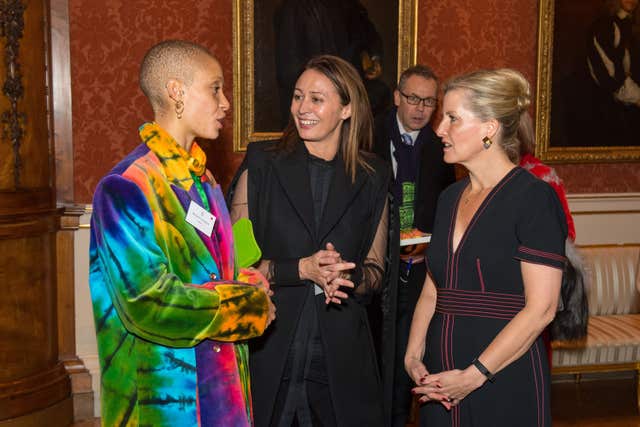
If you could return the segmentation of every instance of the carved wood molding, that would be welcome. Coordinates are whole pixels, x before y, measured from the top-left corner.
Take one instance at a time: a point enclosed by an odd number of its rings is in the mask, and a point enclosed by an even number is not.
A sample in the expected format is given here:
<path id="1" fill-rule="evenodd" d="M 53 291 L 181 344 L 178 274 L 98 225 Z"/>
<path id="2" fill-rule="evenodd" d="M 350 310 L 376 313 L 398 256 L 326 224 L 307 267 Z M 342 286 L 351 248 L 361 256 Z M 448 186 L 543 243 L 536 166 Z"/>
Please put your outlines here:
<path id="1" fill-rule="evenodd" d="M 41 371 L 31 376 L 0 384 L 0 420 L 5 420 L 27 414 L 31 414 L 61 401 L 70 396 L 71 388 L 70 380 L 62 363 L 58 362 L 57 364 L 46 370 Z M 35 425 L 26 423 L 24 425 Z"/>
<path id="2" fill-rule="evenodd" d="M 14 157 L 14 183 L 15 187 L 20 187 L 20 173 L 21 167 L 20 148 L 24 135 L 24 125 L 27 119 L 26 115 L 18 110 L 18 101 L 22 98 L 24 91 L 22 80 L 22 74 L 20 69 L 19 56 L 20 40 L 23 36 L 24 26 L 24 13 L 27 6 L 20 0 L 0 0 L 0 35 L 6 40 L 4 61 L 6 72 L 6 78 L 2 90 L 4 94 L 10 101 L 10 109 L 3 112 L 0 118 L 2 125 L 3 139 L 8 139 L 12 145 Z"/>

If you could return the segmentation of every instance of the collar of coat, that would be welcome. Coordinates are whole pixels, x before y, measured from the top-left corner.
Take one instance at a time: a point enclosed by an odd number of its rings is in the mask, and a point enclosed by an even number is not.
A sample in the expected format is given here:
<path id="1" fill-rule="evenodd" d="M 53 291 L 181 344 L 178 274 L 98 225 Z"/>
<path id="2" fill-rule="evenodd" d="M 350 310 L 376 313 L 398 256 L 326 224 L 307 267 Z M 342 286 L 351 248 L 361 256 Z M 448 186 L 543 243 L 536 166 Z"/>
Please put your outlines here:
<path id="1" fill-rule="evenodd" d="M 174 138 L 170 135 L 155 122 L 150 122 L 142 125 L 139 129 L 139 133 L 142 140 L 153 153 L 157 156 L 161 163 L 168 180 L 173 184 L 178 186 L 188 192 L 193 184 L 191 172 L 195 173 L 198 176 L 202 176 L 206 169 L 206 155 L 196 142 L 192 143 L 189 153 L 176 142 Z"/>
<path id="2" fill-rule="evenodd" d="M 308 166 L 308 151 L 303 142 L 299 141 L 291 152 L 280 152 L 274 159 L 275 171 L 279 182 L 311 235 L 316 235 L 315 231 L 312 196 L 309 190 L 310 186 Z M 358 195 L 367 179 L 368 173 L 361 167 L 357 168 L 355 182 L 347 175 L 340 148 L 335 158 L 334 173 L 327 198 L 317 236 L 320 242 L 329 233 L 338 222 L 353 200 Z"/>

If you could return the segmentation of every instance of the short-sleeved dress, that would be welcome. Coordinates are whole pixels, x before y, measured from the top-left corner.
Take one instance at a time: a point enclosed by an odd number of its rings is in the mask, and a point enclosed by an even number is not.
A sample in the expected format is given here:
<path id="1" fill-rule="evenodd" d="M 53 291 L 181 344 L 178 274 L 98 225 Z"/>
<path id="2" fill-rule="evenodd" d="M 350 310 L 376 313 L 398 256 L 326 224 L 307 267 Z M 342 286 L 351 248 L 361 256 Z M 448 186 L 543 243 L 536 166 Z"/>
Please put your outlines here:
<path id="1" fill-rule="evenodd" d="M 563 269 L 565 264 L 564 245 L 567 233 L 563 210 L 552 187 L 520 167 L 515 167 L 491 191 L 480 206 L 472 219 L 455 252 L 451 246 L 458 206 L 462 192 L 469 183 L 468 178 L 455 183 L 442 193 L 438 206 L 432 239 L 428 253 L 428 268 L 437 288 L 436 309 L 428 330 L 424 363 L 431 373 L 454 369 L 466 369 L 526 303 L 520 262 L 529 262 Z M 525 354 L 495 375 L 495 382 L 488 382 L 468 395 L 459 405 L 448 411 L 439 403 L 428 403 L 421 408 L 420 420 L 422 426 L 551 426 L 549 398 L 549 369 L 542 341 L 539 337 Z"/>

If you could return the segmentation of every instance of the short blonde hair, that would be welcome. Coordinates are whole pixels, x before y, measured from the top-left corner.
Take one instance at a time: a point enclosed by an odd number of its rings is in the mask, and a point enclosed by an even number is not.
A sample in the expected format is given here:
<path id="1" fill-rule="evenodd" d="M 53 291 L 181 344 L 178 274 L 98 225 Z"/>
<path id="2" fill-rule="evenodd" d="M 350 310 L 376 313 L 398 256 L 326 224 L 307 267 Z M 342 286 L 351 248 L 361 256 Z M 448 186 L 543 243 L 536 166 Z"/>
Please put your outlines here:
<path id="1" fill-rule="evenodd" d="M 477 117 L 483 121 L 494 119 L 500 123 L 501 127 L 497 140 L 513 162 L 518 163 L 522 149 L 532 150 L 534 143 L 532 125 L 528 110 L 531 102 L 530 85 L 522 74 L 514 70 L 506 69 L 481 70 L 452 78 L 444 86 L 444 93 L 454 90 L 462 90 L 466 92 L 466 107 Z"/>

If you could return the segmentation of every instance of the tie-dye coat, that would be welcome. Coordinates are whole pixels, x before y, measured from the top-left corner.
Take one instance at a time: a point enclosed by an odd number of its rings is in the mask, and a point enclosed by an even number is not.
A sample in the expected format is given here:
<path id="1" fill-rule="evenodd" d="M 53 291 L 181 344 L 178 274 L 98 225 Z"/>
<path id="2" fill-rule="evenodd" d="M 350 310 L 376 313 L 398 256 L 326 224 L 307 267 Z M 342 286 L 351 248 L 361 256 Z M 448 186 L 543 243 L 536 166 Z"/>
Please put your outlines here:
<path id="1" fill-rule="evenodd" d="M 194 163 L 203 165 L 199 173 L 204 171 L 204 154 L 195 143 L 189 155 L 154 122 L 139 128 L 143 143 L 101 180 L 95 192 L 91 225 L 90 281 L 101 368 L 102 424 L 106 426 L 244 426 L 251 425 L 251 412 L 246 344 L 231 343 L 261 335 L 266 325 L 268 302 L 265 293 L 257 288 L 236 281 L 230 220 L 220 188 L 211 184 L 204 173 L 201 179 L 211 212 L 216 218 L 214 230 L 209 238 L 184 220 L 190 200 L 204 206 L 190 172 Z"/>

